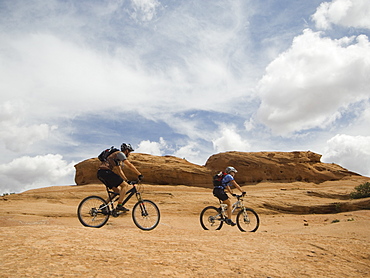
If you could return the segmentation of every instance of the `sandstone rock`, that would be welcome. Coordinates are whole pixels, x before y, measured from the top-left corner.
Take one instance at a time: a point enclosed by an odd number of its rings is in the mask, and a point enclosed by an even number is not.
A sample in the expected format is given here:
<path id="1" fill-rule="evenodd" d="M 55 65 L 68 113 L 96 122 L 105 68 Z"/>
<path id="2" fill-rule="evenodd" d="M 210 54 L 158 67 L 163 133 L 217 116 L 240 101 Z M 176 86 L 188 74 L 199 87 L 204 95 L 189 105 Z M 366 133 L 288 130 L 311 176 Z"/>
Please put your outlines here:
<path id="1" fill-rule="evenodd" d="M 221 170 L 223 170 L 228 166 L 233 166 L 237 168 L 238 172 L 236 179 L 239 184 L 257 183 L 263 181 L 288 182 L 301 181 L 319 183 L 330 180 L 339 180 L 344 177 L 358 174 L 349 171 L 338 165 L 325 163 L 320 162 L 321 155 L 309 151 L 307 152 L 296 151 L 294 152 L 228 152 L 212 155 L 203 167 L 189 162 L 186 160 L 171 156 L 155 156 L 146 154 L 132 153 L 129 159 L 144 175 L 146 183 L 159 184 L 184 185 L 204 187 L 212 188 L 212 176 Z M 100 183 L 96 176 L 96 173 L 100 163 L 97 158 L 91 158 L 75 165 L 76 170 L 75 181 L 77 185 L 96 183 Z M 124 169 L 125 173 L 129 179 L 134 179 L 138 178 L 128 169 Z"/>
<path id="2" fill-rule="evenodd" d="M 96 183 L 101 183 L 99 179 L 98 181 L 97 174 L 97 170 L 100 164 L 100 161 L 96 158 L 92 158 L 83 161 L 75 165 L 76 172 L 75 177 L 75 181 L 77 185 L 82 185 Z"/>
<path id="3" fill-rule="evenodd" d="M 319 183 L 330 180 L 338 180 L 344 177 L 358 174 L 351 172 L 340 166 L 335 164 L 321 163 L 321 155 L 308 151 L 295 151 L 293 152 L 229 152 L 216 154 L 211 156 L 206 163 L 205 167 L 214 171 L 225 168 L 227 166 L 234 166 L 238 171 L 236 177 L 236 181 L 242 184 L 247 183 L 255 183 L 263 181 L 288 182 L 299 181 Z"/>
<path id="4" fill-rule="evenodd" d="M 210 187 L 212 183 L 211 173 L 209 169 L 189 162 L 184 159 L 171 156 L 155 156 L 146 154 L 132 153 L 129 158 L 129 159 L 140 171 L 144 176 L 144 181 L 148 183 L 166 185 L 166 184 L 195 186 L 206 187 Z M 101 162 L 96 158 L 90 158 L 75 165 L 76 170 L 75 181 L 77 185 L 80 185 L 94 183 L 100 183 L 96 176 L 97 170 Z M 137 178 L 128 168 L 124 168 L 124 172 L 128 179 L 133 180 Z"/>

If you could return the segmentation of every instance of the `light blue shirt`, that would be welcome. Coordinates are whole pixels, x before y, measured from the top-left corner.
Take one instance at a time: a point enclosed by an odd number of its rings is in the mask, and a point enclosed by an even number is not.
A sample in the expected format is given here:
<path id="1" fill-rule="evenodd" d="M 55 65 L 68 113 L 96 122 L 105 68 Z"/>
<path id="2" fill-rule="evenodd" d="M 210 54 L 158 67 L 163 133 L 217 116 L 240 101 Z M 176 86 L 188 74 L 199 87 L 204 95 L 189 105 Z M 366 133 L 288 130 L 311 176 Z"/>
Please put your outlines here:
<path id="1" fill-rule="evenodd" d="M 227 186 L 231 186 L 230 183 L 230 182 L 234 180 L 234 177 L 232 175 L 228 174 L 222 179 L 222 185 L 224 188 L 224 190 Z"/>

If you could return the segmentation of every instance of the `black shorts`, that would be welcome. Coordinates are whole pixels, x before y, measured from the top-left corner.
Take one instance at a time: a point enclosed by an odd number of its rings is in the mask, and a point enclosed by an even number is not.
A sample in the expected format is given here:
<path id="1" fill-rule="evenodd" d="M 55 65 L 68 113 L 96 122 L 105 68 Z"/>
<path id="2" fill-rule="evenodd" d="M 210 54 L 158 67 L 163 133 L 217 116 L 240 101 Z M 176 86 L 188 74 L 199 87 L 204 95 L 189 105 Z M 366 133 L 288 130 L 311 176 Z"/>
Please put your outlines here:
<path id="1" fill-rule="evenodd" d="M 213 193 L 213 195 L 222 201 L 224 201 L 228 199 L 229 198 L 225 191 L 223 190 L 225 189 L 219 188 L 214 188 Z"/>
<path id="2" fill-rule="evenodd" d="M 99 169 L 97 173 L 97 175 L 98 179 L 102 181 L 105 185 L 111 189 L 115 187 L 118 187 L 123 181 L 122 177 L 110 170 L 107 170 Z"/>

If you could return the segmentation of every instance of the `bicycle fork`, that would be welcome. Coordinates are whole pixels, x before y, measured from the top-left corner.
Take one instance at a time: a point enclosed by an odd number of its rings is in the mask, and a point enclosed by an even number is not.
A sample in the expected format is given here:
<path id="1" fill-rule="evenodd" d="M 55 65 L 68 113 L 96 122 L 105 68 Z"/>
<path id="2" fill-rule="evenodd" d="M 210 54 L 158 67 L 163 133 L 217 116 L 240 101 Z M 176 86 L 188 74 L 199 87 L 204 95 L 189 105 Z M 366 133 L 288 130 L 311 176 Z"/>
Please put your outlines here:
<path id="1" fill-rule="evenodd" d="M 250 219 L 249 219 L 247 210 L 244 208 L 243 209 L 243 220 L 245 224 L 250 224 Z"/>
<path id="2" fill-rule="evenodd" d="M 235 202 L 232 206 L 232 215 L 234 213 L 236 209 L 241 208 L 240 201 Z"/>
<path id="3" fill-rule="evenodd" d="M 138 200 L 141 212 L 141 214 L 143 217 L 147 217 L 148 215 L 148 213 L 145 205 L 143 201 L 142 200 L 141 195 L 138 191 L 136 194 L 137 200 Z"/>

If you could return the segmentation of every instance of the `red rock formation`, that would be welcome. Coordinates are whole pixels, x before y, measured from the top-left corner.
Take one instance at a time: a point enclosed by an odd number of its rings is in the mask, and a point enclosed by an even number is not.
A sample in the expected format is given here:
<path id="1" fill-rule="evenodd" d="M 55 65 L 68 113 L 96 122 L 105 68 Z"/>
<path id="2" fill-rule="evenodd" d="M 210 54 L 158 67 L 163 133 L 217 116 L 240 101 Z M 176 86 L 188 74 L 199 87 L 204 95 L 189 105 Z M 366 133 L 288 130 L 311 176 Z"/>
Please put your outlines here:
<path id="1" fill-rule="evenodd" d="M 339 165 L 320 162 L 321 155 L 311 152 L 296 151 L 294 152 L 257 152 L 253 153 L 241 152 L 229 152 L 212 155 L 204 166 L 212 170 L 224 169 L 227 166 L 234 166 L 238 171 L 236 178 L 237 182 L 242 183 L 254 183 L 264 181 L 269 181 L 290 182 L 299 181 L 319 183 L 330 180 L 338 180 L 346 176 L 355 175 L 359 175 L 349 171 Z"/>
<path id="2" fill-rule="evenodd" d="M 228 152 L 212 155 L 207 161 L 205 166 L 197 165 L 176 157 L 170 156 L 155 156 L 146 154 L 132 153 L 129 160 L 141 171 L 145 178 L 145 183 L 160 184 L 183 185 L 206 187 L 212 188 L 212 176 L 217 172 L 224 169 L 228 166 L 233 166 L 237 168 L 238 172 L 236 179 L 239 184 L 257 183 L 263 181 L 288 182 L 301 181 L 319 183 L 330 180 L 339 180 L 344 177 L 358 174 L 349 171 L 338 165 L 325 163 L 320 162 L 321 155 L 309 151 L 307 152 L 295 151 L 297 152 L 257 152 L 253 153 L 241 152 Z M 81 162 L 75 165 L 76 171 L 75 181 L 77 185 L 96 183 L 100 183 L 96 176 L 96 173 L 100 163 L 97 158 L 92 158 Z M 129 179 L 137 178 L 127 169 L 124 170 Z"/>
<path id="3" fill-rule="evenodd" d="M 144 176 L 144 181 L 147 183 L 160 184 L 172 184 L 176 185 L 179 184 L 193 186 L 209 187 L 212 183 L 210 178 L 211 174 L 210 170 L 202 166 L 197 165 L 176 157 L 170 156 L 155 156 L 146 154 L 132 153 L 129 159 L 140 171 Z M 96 158 L 92 158 L 81 162 L 75 165 L 76 170 L 75 181 L 77 185 L 80 185 L 94 183 L 100 183 L 96 176 L 97 170 L 101 162 Z M 128 179 L 133 180 L 137 178 L 128 168 L 124 168 L 124 171 Z"/>

